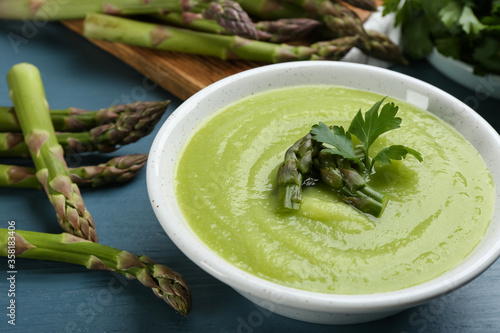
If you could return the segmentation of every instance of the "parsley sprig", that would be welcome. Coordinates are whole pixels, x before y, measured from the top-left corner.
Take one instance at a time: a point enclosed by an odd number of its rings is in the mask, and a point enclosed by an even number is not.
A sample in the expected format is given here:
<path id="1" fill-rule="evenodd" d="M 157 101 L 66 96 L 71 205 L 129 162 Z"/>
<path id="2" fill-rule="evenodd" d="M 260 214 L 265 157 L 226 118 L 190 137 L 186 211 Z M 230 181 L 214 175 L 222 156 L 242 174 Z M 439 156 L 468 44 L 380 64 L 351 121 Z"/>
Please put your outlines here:
<path id="1" fill-rule="evenodd" d="M 385 97 L 372 106 L 363 116 L 361 108 L 357 113 L 351 123 L 347 132 L 342 126 L 334 126 L 332 131 L 328 126 L 323 123 L 313 126 L 311 132 L 313 139 L 321 143 L 334 147 L 321 150 L 329 153 L 339 155 L 360 164 L 365 173 L 370 174 L 373 170 L 374 164 L 386 165 L 391 164 L 391 160 L 401 160 L 410 154 L 422 161 L 421 154 L 414 149 L 400 145 L 395 145 L 384 148 L 371 160 L 369 150 L 372 145 L 379 136 L 389 131 L 400 128 L 402 119 L 396 116 L 399 108 L 392 102 L 384 105 L 379 113 L 380 108 L 385 99 Z M 354 151 L 353 143 L 351 134 L 357 137 L 362 145 L 363 156 L 362 163 Z"/>
<path id="2" fill-rule="evenodd" d="M 422 156 L 417 150 L 401 145 L 392 145 L 382 149 L 371 159 L 370 149 L 374 142 L 384 133 L 400 128 L 401 118 L 397 117 L 398 107 L 393 102 L 383 105 L 385 98 L 377 102 L 364 114 L 359 110 L 353 119 L 347 131 L 341 126 L 334 126 L 330 127 L 321 122 L 313 126 L 310 132 L 287 150 L 284 161 L 278 171 L 278 206 L 277 211 L 284 212 L 299 210 L 302 199 L 302 185 L 306 183 L 311 186 L 311 179 L 315 179 L 315 173 L 327 185 L 334 190 L 342 201 L 353 206 L 362 212 L 377 217 L 381 216 L 387 203 L 387 197 L 369 186 L 369 177 L 374 171 L 374 165 L 388 165 L 393 160 L 402 160 L 409 154 L 422 162 Z M 353 135 L 360 144 L 356 145 L 353 139 Z"/>

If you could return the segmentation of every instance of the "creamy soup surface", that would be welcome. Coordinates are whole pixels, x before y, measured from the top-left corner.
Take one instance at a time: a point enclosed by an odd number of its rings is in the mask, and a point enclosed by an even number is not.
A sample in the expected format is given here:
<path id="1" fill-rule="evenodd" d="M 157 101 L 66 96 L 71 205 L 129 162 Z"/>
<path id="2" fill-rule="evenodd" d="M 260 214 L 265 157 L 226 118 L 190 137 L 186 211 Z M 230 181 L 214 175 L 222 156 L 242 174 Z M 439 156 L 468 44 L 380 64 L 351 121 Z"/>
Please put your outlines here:
<path id="1" fill-rule="evenodd" d="M 403 101 L 387 98 L 399 106 L 398 116 L 403 119 L 401 128 L 383 134 L 370 149 L 372 154 L 391 144 L 403 144 L 422 153 L 423 163 L 411 156 L 383 167 L 377 167 L 368 184 L 389 196 L 388 204 L 381 218 L 369 216 L 338 200 L 332 191 L 321 185 L 304 188 L 302 205 L 296 214 L 279 214 L 275 212 L 277 171 L 287 149 L 319 122 L 347 127 L 359 108 L 364 112 L 384 96 L 338 86 L 312 85 L 272 90 L 243 99 L 217 112 L 197 129 L 183 149 L 176 168 L 176 193 L 183 214 L 198 237 L 218 254 L 236 266 L 259 277 L 287 286 L 313 291 L 342 294 L 363 294 L 398 290 L 425 282 L 453 268 L 470 253 L 482 238 L 491 220 L 494 202 L 494 186 L 490 173 L 476 150 L 455 130 L 429 113 Z"/>

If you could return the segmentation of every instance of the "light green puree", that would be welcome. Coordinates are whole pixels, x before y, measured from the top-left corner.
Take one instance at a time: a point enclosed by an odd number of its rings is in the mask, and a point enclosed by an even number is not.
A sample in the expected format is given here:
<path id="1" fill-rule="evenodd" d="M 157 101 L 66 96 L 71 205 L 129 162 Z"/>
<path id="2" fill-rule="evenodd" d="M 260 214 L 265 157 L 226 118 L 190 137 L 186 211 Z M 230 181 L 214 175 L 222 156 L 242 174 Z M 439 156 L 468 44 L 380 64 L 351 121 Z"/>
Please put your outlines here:
<path id="1" fill-rule="evenodd" d="M 390 144 L 401 144 L 418 150 L 425 160 L 421 163 L 411 156 L 387 166 L 376 168 L 376 174 L 370 178 L 370 185 L 389 196 L 390 200 L 381 218 L 368 216 L 337 200 L 335 194 L 321 185 L 304 189 L 302 204 L 298 213 L 281 215 L 275 213 L 276 174 L 286 149 L 309 131 L 312 125 L 320 122 L 347 127 L 360 107 L 364 113 L 383 96 L 341 87 L 312 85 L 273 90 L 241 100 L 221 110 L 200 126 L 184 148 L 176 169 L 176 193 L 181 209 L 189 224 L 200 239 L 221 256 L 236 266 L 257 276 L 287 286 L 313 291 L 343 294 L 362 294 L 397 290 L 425 282 L 451 269 L 469 254 L 482 238 L 491 220 L 494 202 L 494 185 L 489 172 L 476 150 L 455 130 L 429 113 L 405 102 L 388 98 L 399 106 L 398 116 L 403 119 L 400 129 L 383 134 L 371 148 L 372 155 Z"/>

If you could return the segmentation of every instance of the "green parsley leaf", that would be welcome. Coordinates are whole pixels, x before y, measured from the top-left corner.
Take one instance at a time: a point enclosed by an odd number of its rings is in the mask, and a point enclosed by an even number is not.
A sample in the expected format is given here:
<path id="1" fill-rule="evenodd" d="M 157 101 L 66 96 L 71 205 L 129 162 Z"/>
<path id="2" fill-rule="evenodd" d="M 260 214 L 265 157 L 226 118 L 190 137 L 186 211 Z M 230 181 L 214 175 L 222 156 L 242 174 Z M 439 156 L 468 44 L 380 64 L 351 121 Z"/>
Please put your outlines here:
<path id="1" fill-rule="evenodd" d="M 498 0 L 492 0 L 492 5 L 491 3 L 492 8 L 491 10 L 491 14 L 496 15 L 500 15 L 500 1 Z"/>
<path id="2" fill-rule="evenodd" d="M 383 149 L 376 155 L 372 161 L 372 166 L 376 163 L 382 166 L 391 164 L 391 160 L 401 160 L 406 158 L 407 154 L 413 155 L 418 161 L 422 162 L 422 157 L 420 153 L 413 149 L 402 145 L 393 145 Z"/>
<path id="3" fill-rule="evenodd" d="M 486 27 L 478 20 L 476 16 L 472 10 L 469 6 L 464 6 L 461 15 L 459 19 L 459 23 L 464 31 L 468 34 L 472 34 L 476 35 Z"/>
<path id="4" fill-rule="evenodd" d="M 358 160 L 353 148 L 352 138 L 350 133 L 345 131 L 342 126 L 334 126 L 332 131 L 325 123 L 320 122 L 319 124 L 313 126 L 311 130 L 312 135 L 314 140 L 331 146 L 335 148 L 327 148 L 322 151 L 326 151 L 335 155 L 339 155 L 345 158 L 349 159 Z"/>
<path id="5" fill-rule="evenodd" d="M 450 2 L 445 6 L 439 10 L 439 15 L 441 20 L 445 25 L 445 26 L 449 28 L 460 23 L 459 22 L 463 10 L 463 6 L 455 1 L 451 1 L 453 2 Z"/>
<path id="6" fill-rule="evenodd" d="M 475 68 L 474 67 L 474 72 L 480 74 L 485 74 L 489 72 L 496 72 L 500 73 L 500 42 L 498 39 L 490 37 L 484 37 L 481 44 L 478 44 L 476 48 L 473 53 L 473 59 L 478 62 Z"/>
<path id="7" fill-rule="evenodd" d="M 389 14 L 389 13 L 397 11 L 399 7 L 401 0 L 385 0 L 384 2 L 384 6 L 383 15 Z"/>
<path id="8" fill-rule="evenodd" d="M 388 103 L 383 106 L 379 114 L 379 109 L 385 98 L 382 99 L 382 100 L 374 104 L 369 111 L 365 112 L 364 119 L 360 109 L 352 121 L 349 128 L 349 132 L 356 136 L 362 144 L 365 150 L 365 158 L 368 158 L 368 152 L 370 147 L 377 138 L 382 134 L 388 131 L 399 128 L 402 120 L 398 117 L 395 117 L 398 111 L 398 107 L 393 103 Z"/>
<path id="9" fill-rule="evenodd" d="M 459 59 L 461 54 L 461 42 L 459 38 L 454 36 L 443 38 L 437 39 L 436 37 L 435 44 L 435 45 L 439 53 L 443 54 L 442 55 L 451 57 L 455 59 Z"/>
<path id="10" fill-rule="evenodd" d="M 382 165 L 391 164 L 391 160 L 400 160 L 411 154 L 422 162 L 422 156 L 416 150 L 400 145 L 394 145 L 381 150 L 372 161 L 367 151 L 374 141 L 382 134 L 388 131 L 399 128 L 402 120 L 396 116 L 398 109 L 392 102 L 382 106 L 385 97 L 372 106 L 364 115 L 359 111 L 351 122 L 348 132 L 341 126 L 335 126 L 331 128 L 321 122 L 319 124 L 313 125 L 309 134 L 316 144 L 309 146 L 317 152 L 313 159 L 313 166 L 318 172 L 324 183 L 336 191 L 340 200 L 358 209 L 362 212 L 378 217 L 381 215 L 387 202 L 387 197 L 370 186 L 368 180 L 375 163 Z M 288 204 L 290 200 L 281 200 L 281 207 L 294 210 L 299 209 Z M 354 134 L 363 146 L 354 146 L 351 134 Z M 282 193 L 289 193 L 293 189 L 280 187 Z M 280 166 L 279 173 L 284 172 Z M 283 175 L 278 174 L 278 180 Z"/>

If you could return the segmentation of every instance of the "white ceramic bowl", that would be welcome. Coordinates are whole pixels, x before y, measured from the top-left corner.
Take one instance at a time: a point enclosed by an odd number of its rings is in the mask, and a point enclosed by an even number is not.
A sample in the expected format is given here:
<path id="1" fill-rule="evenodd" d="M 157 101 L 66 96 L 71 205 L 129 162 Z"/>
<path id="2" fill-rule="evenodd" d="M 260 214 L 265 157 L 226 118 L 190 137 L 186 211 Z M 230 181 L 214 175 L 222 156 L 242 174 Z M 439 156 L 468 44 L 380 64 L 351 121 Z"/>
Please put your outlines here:
<path id="1" fill-rule="evenodd" d="M 168 119 L 160 129 L 150 151 L 147 170 L 147 187 L 154 212 L 167 234 L 183 253 L 206 272 L 235 289 L 245 297 L 268 310 L 291 318 L 314 323 L 337 324 L 360 323 L 385 317 L 445 294 L 469 282 L 489 267 L 500 256 L 500 198 L 497 189 L 494 217 L 485 237 L 473 252 L 456 268 L 428 282 L 409 288 L 392 292 L 362 295 L 338 295 L 304 291 L 282 286 L 251 275 L 237 268 L 220 257 L 207 247 L 188 226 L 177 204 L 174 189 L 174 168 L 181 148 L 193 130 L 204 118 L 226 105 L 254 93 L 287 86 L 307 84 L 333 84 L 371 91 L 408 101 L 429 111 L 448 122 L 472 143 L 483 157 L 493 176 L 496 185 L 500 184 L 500 138 L 496 131 L 473 110 L 455 98 L 433 86 L 413 78 L 389 70 L 359 64 L 319 61 L 307 61 L 265 66 L 240 73 L 217 82 L 197 93 L 183 103 Z"/>

